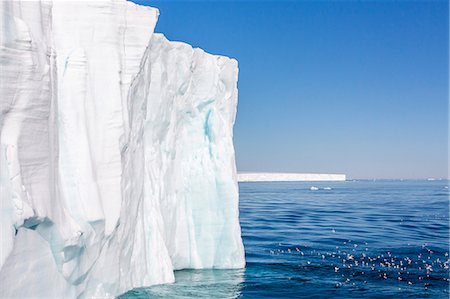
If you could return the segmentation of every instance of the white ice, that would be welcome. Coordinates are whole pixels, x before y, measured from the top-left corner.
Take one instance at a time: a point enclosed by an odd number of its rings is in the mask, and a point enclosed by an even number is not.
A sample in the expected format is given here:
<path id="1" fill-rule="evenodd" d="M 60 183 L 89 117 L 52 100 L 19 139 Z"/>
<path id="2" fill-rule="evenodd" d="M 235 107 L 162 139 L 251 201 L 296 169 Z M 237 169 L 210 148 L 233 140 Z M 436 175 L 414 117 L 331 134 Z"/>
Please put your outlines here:
<path id="1" fill-rule="evenodd" d="M 153 33 L 159 13 L 157 9 L 139 6 L 123 0 L 83 2 L 48 1 L 36 2 L 0 2 L 0 79 L 0 298 L 37 297 L 113 297 L 132 288 L 174 282 L 173 270 L 188 268 L 242 268 L 245 263 L 238 216 L 238 191 L 232 137 L 237 101 L 237 62 L 230 58 L 212 55 L 183 43 L 167 41 L 162 35 Z"/>
<path id="2" fill-rule="evenodd" d="M 243 182 L 249 182 L 286 181 L 346 181 L 346 174 L 328 174 L 306 173 L 293 173 L 259 172 L 240 172 L 238 175 L 238 181 Z"/>

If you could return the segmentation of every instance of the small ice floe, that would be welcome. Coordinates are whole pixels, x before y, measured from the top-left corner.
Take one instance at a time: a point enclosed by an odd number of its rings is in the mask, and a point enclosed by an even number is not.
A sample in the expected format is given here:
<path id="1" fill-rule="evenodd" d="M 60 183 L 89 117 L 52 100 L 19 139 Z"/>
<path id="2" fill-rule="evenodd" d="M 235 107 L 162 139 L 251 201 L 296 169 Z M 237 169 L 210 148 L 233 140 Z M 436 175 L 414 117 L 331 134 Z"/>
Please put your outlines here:
<path id="1" fill-rule="evenodd" d="M 320 189 L 319 188 L 314 186 L 313 185 L 310 189 L 311 191 L 315 191 Z"/>
<path id="2" fill-rule="evenodd" d="M 330 187 L 325 187 L 322 189 L 327 190 L 332 190 L 332 188 Z"/>

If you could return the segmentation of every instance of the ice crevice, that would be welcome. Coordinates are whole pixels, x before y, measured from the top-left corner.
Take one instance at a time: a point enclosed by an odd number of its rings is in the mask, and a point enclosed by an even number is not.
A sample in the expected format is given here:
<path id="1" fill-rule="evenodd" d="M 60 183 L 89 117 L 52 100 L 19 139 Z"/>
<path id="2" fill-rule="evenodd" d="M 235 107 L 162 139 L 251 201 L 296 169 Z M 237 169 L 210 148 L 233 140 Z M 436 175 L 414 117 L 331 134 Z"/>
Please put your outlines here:
<path id="1" fill-rule="evenodd" d="M 124 0 L 111 0 L 97 2 L 29 1 L 3 1 L 0 6 L 0 171 L 0 298 L 98 298 L 113 297 L 133 288 L 173 282 L 175 269 L 242 268 L 245 264 L 239 221 L 238 190 L 232 138 L 237 102 L 237 61 L 227 57 L 212 55 L 185 43 L 168 41 L 164 36 L 153 32 L 160 12 L 155 8 L 140 6 Z"/>

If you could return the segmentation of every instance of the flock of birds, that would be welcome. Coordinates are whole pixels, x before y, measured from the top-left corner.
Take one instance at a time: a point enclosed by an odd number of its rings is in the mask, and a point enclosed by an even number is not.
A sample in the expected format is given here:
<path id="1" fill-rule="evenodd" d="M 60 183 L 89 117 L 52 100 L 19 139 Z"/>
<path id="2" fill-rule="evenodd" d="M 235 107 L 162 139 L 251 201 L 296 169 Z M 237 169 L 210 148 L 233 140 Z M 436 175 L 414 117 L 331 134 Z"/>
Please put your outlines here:
<path id="1" fill-rule="evenodd" d="M 300 256 L 310 260 L 305 261 L 300 260 L 300 264 L 305 267 L 312 266 L 330 267 L 330 271 L 334 271 L 340 281 L 335 283 L 335 287 L 338 288 L 345 284 L 350 284 L 355 285 L 355 278 L 366 284 L 368 279 L 373 280 L 374 277 L 385 280 L 394 280 L 399 282 L 403 282 L 408 286 L 420 284 L 426 289 L 434 282 L 440 280 L 449 283 L 449 252 L 435 252 L 429 248 L 427 244 L 423 244 L 419 254 L 411 256 L 395 254 L 389 251 L 377 254 L 374 253 L 370 254 L 367 242 L 360 245 L 354 243 L 350 240 L 343 242 L 342 246 L 337 246 L 330 252 L 323 252 L 307 248 L 287 247 L 280 243 L 278 244 L 280 248 L 275 250 L 269 250 L 271 255 L 292 254 L 299 254 Z"/>

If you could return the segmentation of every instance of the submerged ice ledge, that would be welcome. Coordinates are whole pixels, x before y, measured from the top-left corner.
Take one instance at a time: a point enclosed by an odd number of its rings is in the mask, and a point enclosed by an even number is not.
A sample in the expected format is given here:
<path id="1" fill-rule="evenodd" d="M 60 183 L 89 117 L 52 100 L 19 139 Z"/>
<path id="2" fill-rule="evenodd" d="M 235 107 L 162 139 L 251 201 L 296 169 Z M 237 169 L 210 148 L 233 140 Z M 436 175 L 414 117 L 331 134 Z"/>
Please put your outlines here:
<path id="1" fill-rule="evenodd" d="M 0 47 L 1 82 L 0 87 L 0 242 L 0 298 L 43 297 L 67 298 L 112 297 L 133 288 L 174 281 L 173 270 L 187 268 L 242 268 L 245 263 L 238 215 L 238 191 L 232 134 L 237 102 L 237 63 L 234 59 L 212 55 L 183 43 L 169 41 L 162 35 L 153 33 L 159 12 L 154 8 L 139 6 L 123 0 L 91 2 L 27 2 L 13 1 L 0 3 L 2 17 Z"/>

